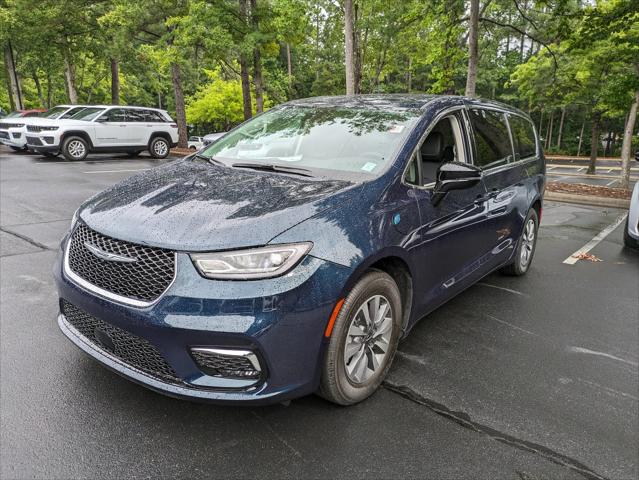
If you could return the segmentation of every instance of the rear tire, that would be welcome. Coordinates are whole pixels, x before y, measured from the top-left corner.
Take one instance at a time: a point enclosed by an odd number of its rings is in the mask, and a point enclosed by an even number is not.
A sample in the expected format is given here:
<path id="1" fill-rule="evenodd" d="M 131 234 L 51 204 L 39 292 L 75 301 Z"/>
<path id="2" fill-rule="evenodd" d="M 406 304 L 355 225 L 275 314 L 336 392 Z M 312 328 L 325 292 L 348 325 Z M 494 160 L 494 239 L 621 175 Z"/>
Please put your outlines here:
<path id="1" fill-rule="evenodd" d="M 525 220 L 521 235 L 519 239 L 512 263 L 501 268 L 500 273 L 510 276 L 521 276 L 527 273 L 531 265 L 536 248 L 538 233 L 538 228 L 539 224 L 538 215 L 535 209 L 531 208 Z"/>
<path id="2" fill-rule="evenodd" d="M 84 160 L 87 156 L 89 152 L 89 146 L 87 142 L 82 137 L 74 136 L 70 136 L 64 140 L 61 151 L 65 159 L 69 161 L 80 161 Z"/>
<path id="3" fill-rule="evenodd" d="M 639 249 L 639 241 L 630 236 L 629 231 L 629 219 L 627 216 L 625 224 L 623 237 L 624 241 L 624 245 L 628 248 L 635 249 Z"/>
<path id="4" fill-rule="evenodd" d="M 386 376 L 396 351 L 400 335 L 402 320 L 402 305 L 400 291 L 395 281 L 385 272 L 375 270 L 367 273 L 360 279 L 346 297 L 334 324 L 329 343 L 326 349 L 318 394 L 327 400 L 342 405 L 351 405 L 364 400 L 374 393 Z"/>
<path id="5" fill-rule="evenodd" d="M 149 147 L 149 152 L 152 157 L 157 159 L 161 159 L 165 158 L 169 155 L 170 151 L 170 145 L 166 138 L 162 137 L 156 137 L 151 140 Z"/>
<path id="6" fill-rule="evenodd" d="M 143 151 L 133 151 L 131 152 L 127 152 L 127 157 L 132 158 L 138 157 L 141 153 Z"/>

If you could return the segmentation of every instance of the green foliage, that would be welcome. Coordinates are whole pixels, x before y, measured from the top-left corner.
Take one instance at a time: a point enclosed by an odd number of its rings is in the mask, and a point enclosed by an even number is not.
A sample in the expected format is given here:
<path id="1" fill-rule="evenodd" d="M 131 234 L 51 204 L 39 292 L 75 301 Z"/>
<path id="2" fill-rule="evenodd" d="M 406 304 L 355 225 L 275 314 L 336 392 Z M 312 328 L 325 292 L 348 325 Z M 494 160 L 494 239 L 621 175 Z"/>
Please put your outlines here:
<path id="1" fill-rule="evenodd" d="M 26 106 L 35 107 L 69 101 L 64 74 L 66 57 L 72 66 L 79 103 L 109 103 L 111 99 L 111 58 L 120 64 L 120 102 L 175 109 L 171 64 L 179 64 L 189 123 L 200 129 L 226 129 L 243 120 L 238 61 L 241 54 L 249 60 L 251 71 L 254 51 L 260 51 L 267 105 L 307 96 L 343 94 L 345 90 L 344 67 L 344 22 L 342 0 L 257 0 L 253 16 L 242 18 L 238 0 L 5 0 L 0 6 L 0 43 L 12 46 Z M 602 113 L 607 129 L 620 131 L 638 82 L 639 48 L 639 1 L 633 0 L 481 0 L 480 10 L 478 95 L 508 102 L 530 112 L 544 130 L 551 113 L 567 108 L 562 144 L 574 150 L 583 120 L 596 112 Z M 358 85 L 362 93 L 393 92 L 464 93 L 467 66 L 468 0 L 401 0 L 355 0 L 357 60 L 361 66 Z M 0 91 L 0 107 L 9 108 L 8 93 Z M 7 71 L 1 71 L 0 80 L 7 85 Z"/>
<path id="2" fill-rule="evenodd" d="M 236 78 L 231 80 L 223 79 L 219 68 L 215 70 L 205 70 L 207 81 L 187 102 L 187 123 L 208 127 L 213 131 L 226 131 L 243 120 L 243 108 L 240 81 Z M 265 97 L 265 107 L 271 106 L 271 102 Z M 255 112 L 255 103 L 252 108 Z"/>

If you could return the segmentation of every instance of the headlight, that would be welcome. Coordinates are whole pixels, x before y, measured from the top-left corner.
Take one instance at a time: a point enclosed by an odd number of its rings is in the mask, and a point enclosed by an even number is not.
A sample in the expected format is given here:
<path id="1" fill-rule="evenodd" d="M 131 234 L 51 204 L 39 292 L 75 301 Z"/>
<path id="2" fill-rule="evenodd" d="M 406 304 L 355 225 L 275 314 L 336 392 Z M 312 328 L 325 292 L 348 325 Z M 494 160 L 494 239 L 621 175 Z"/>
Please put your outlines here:
<path id="1" fill-rule="evenodd" d="M 14 123 L 9 125 L 9 128 L 20 128 L 24 127 L 25 124 L 21 123 Z"/>
<path id="2" fill-rule="evenodd" d="M 312 247 L 312 242 L 287 244 L 233 251 L 196 254 L 190 254 L 196 267 L 204 277 L 215 279 L 232 279 L 236 280 L 270 278 L 282 275 L 294 267 Z"/>
<path id="3" fill-rule="evenodd" d="M 40 127 L 36 127 L 41 131 L 54 131 L 59 129 L 59 127 L 57 126 L 38 126 Z"/>

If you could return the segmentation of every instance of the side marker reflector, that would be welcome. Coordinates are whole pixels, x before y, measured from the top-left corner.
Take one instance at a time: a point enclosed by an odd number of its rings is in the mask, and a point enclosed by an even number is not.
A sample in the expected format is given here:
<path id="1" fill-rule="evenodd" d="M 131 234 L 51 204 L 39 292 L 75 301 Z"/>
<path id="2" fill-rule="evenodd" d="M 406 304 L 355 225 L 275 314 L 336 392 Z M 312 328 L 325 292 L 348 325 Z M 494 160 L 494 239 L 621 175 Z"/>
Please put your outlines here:
<path id="1" fill-rule="evenodd" d="M 340 299 L 336 304 L 334 308 L 332 313 L 325 331 L 325 338 L 329 338 L 332 332 L 334 324 L 343 304 L 345 299 Z"/>

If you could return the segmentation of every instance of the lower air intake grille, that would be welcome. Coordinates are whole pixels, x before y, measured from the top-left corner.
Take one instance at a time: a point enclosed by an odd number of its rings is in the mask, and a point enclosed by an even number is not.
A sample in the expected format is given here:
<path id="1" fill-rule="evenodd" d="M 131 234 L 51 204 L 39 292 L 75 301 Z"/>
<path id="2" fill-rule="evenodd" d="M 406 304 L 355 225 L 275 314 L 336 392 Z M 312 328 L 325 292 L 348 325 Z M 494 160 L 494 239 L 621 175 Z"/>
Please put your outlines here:
<path id="1" fill-rule="evenodd" d="M 261 375 L 261 370 L 254 365 L 259 363 L 255 355 L 249 352 L 240 355 L 236 354 L 225 353 L 219 350 L 203 349 L 195 348 L 191 350 L 191 354 L 202 371 L 209 375 L 218 376 L 227 378 L 258 379 Z"/>
<path id="2" fill-rule="evenodd" d="M 70 324 L 91 343 L 108 352 L 123 362 L 149 375 L 165 382 L 176 384 L 182 383 L 172 368 L 164 359 L 157 349 L 146 340 L 90 315 L 67 301 L 62 300 L 62 313 Z"/>

